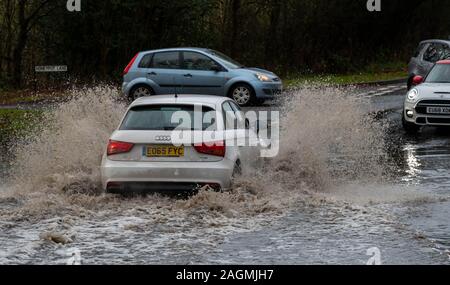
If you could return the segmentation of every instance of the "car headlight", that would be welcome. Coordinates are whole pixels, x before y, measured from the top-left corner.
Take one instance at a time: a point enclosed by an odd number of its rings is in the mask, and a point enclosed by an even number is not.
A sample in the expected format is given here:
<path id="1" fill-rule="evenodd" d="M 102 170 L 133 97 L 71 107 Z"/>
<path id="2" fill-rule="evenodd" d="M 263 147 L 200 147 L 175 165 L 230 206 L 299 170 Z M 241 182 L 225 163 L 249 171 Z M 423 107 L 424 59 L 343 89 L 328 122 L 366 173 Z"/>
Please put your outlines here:
<path id="1" fill-rule="evenodd" d="M 420 92 L 416 89 L 413 89 L 408 92 L 407 97 L 408 101 L 413 102 L 415 102 L 417 100 L 419 93 Z"/>
<path id="2" fill-rule="evenodd" d="M 263 82 L 268 82 L 273 81 L 269 78 L 270 77 L 266 75 L 261 73 L 256 73 L 255 75 L 258 79 L 259 80 Z"/>

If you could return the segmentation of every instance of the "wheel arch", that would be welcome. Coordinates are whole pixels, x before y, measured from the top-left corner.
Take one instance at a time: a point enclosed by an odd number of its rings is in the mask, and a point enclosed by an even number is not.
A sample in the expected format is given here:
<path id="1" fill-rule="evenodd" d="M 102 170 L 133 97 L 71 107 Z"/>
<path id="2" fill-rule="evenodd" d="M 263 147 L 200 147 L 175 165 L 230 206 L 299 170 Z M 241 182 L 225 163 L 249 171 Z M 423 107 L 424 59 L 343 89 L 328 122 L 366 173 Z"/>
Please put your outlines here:
<path id="1" fill-rule="evenodd" d="M 153 87 L 148 84 L 144 83 L 137 83 L 139 84 L 135 84 L 130 90 L 130 92 L 129 92 L 127 97 L 130 98 L 132 98 L 132 94 L 137 88 L 144 87 L 150 89 L 151 95 L 157 94 L 156 93 Z"/>
<path id="2" fill-rule="evenodd" d="M 144 86 L 150 88 L 156 95 L 158 85 L 154 82 L 148 79 L 138 78 L 140 79 L 135 79 L 135 80 L 130 82 L 128 85 L 127 92 L 126 90 L 125 94 L 128 98 L 130 96 L 132 91 L 138 87 L 140 86 Z"/>
<path id="3" fill-rule="evenodd" d="M 256 96 L 256 90 L 254 86 L 249 82 L 244 80 L 238 80 L 230 84 L 226 91 L 226 96 L 230 98 L 233 97 L 230 95 L 232 95 L 231 93 L 235 87 L 242 84 L 242 85 L 246 85 L 250 87 L 252 92 L 253 92 L 254 96 Z"/>

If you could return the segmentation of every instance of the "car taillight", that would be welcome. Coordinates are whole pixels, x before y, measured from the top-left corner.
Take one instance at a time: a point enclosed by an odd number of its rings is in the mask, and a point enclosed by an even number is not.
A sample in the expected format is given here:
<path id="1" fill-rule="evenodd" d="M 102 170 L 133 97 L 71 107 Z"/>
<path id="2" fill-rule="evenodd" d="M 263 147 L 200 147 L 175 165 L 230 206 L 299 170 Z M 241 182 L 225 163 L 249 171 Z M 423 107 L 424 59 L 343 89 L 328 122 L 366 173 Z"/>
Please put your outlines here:
<path id="1" fill-rule="evenodd" d="M 225 142 L 223 141 L 219 141 L 221 142 L 204 143 L 201 145 L 194 145 L 195 150 L 200 153 L 214 156 L 225 157 L 226 149 Z"/>
<path id="2" fill-rule="evenodd" d="M 125 68 L 123 72 L 123 76 L 126 76 L 124 75 L 128 74 L 129 71 L 136 60 L 139 54 L 140 53 L 137 53 L 128 64 Z"/>
<path id="3" fill-rule="evenodd" d="M 107 148 L 107 154 L 108 156 L 122 153 L 127 153 L 131 151 L 134 146 L 134 144 L 130 143 L 114 141 L 110 141 Z"/>

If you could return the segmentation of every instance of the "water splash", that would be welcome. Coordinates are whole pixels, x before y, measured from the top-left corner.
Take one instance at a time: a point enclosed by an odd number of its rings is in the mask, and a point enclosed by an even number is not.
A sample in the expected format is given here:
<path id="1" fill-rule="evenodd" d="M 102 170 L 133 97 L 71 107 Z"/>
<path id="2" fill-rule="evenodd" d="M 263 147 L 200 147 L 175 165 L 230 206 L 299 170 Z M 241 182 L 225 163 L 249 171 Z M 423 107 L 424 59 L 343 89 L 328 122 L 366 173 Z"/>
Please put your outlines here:
<path id="1" fill-rule="evenodd" d="M 102 86 L 96 88 L 72 90 L 67 101 L 56 105 L 46 112 L 41 121 L 35 122 L 39 127 L 37 132 L 27 137 L 18 139 L 11 148 L 13 159 L 9 181 L 12 187 L 0 192 L 0 228 L 13 234 L 15 230 L 28 233 L 45 242 L 62 239 L 52 237 L 64 237 L 64 242 L 78 244 L 91 251 L 106 244 L 114 245 L 117 241 L 107 239 L 114 235 L 125 244 L 133 232 L 133 247 L 140 246 L 147 252 L 162 250 L 167 246 L 189 256 L 200 246 L 206 251 L 221 242 L 225 236 L 238 232 L 254 231 L 270 224 L 302 205 L 315 208 L 328 208 L 339 209 L 349 207 L 344 202 L 335 200 L 340 195 L 331 195 L 337 187 L 350 181 L 381 181 L 386 168 L 384 146 L 384 125 L 367 114 L 364 103 L 350 96 L 351 89 L 311 86 L 284 94 L 286 100 L 281 107 L 282 112 L 281 149 L 278 157 L 265 161 L 263 166 L 245 170 L 245 175 L 237 180 L 231 192 L 223 193 L 202 191 L 197 195 L 188 199 L 176 199 L 157 195 L 153 196 L 129 198 L 104 194 L 101 189 L 99 171 L 101 156 L 111 133 L 117 126 L 127 106 L 119 100 L 119 91 L 112 87 Z M 22 253 L 18 247 L 17 252 L 5 257 L 6 261 L 17 261 L 17 256 L 30 257 L 31 252 Z M 102 260 L 103 256 L 98 253 L 91 255 L 91 261 Z M 12 249 L 17 245 L 8 243 Z M 116 254 L 123 257 L 124 252 Z"/>

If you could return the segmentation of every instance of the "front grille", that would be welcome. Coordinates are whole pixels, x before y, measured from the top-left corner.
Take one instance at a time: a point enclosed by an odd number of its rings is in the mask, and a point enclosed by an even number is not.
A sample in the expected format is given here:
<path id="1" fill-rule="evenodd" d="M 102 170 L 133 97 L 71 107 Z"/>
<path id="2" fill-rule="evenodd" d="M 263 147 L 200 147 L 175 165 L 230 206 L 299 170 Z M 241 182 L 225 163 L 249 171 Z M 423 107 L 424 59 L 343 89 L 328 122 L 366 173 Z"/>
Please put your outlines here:
<path id="1" fill-rule="evenodd" d="M 272 81 L 276 82 L 280 82 L 281 80 L 281 79 L 277 77 L 272 79 L 274 80 Z"/>
<path id="2" fill-rule="evenodd" d="M 450 118 L 428 118 L 428 123 L 433 124 L 450 124 Z"/>
<path id="3" fill-rule="evenodd" d="M 423 100 L 418 103 L 415 110 L 419 114 L 428 114 L 427 109 L 429 107 L 449 107 L 450 109 L 450 100 Z"/>
<path id="4" fill-rule="evenodd" d="M 418 103 L 418 107 L 420 105 L 449 105 L 450 107 L 450 100 L 423 100 Z"/>
<path id="5" fill-rule="evenodd" d="M 417 118 L 416 123 L 419 124 L 426 124 L 426 118 L 420 117 L 422 118 Z"/>

